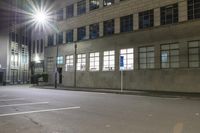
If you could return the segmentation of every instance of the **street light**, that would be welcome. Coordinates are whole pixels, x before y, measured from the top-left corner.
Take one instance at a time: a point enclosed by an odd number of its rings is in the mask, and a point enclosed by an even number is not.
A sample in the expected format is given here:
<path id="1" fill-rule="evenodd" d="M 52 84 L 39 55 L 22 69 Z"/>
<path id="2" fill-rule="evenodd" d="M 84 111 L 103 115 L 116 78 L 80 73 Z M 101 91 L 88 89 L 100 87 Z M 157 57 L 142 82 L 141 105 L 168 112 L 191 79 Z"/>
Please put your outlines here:
<path id="1" fill-rule="evenodd" d="M 37 10 L 39 9 L 35 10 L 33 14 L 32 13 L 32 18 L 33 22 L 38 26 L 36 27 L 43 28 L 44 28 L 48 26 L 48 25 L 52 27 L 53 26 L 49 23 L 53 22 L 51 18 L 53 18 L 49 15 L 51 14 L 46 11 L 41 9 Z M 58 49 L 58 43 L 57 45 L 56 56 L 56 60 L 55 75 L 55 88 L 57 88 L 57 72 L 58 74 L 57 65 Z M 43 32 L 43 29 L 42 30 Z"/>

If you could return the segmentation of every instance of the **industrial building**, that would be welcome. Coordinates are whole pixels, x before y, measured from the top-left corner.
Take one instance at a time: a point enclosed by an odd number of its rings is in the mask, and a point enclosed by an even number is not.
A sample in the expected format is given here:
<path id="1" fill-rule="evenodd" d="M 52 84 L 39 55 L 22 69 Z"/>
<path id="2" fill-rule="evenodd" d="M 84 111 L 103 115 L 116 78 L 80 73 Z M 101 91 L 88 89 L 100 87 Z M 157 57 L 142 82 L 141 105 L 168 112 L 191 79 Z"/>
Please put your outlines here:
<path id="1" fill-rule="evenodd" d="M 32 61 L 41 60 L 36 70 L 48 73 L 49 77 L 49 84 L 54 84 L 55 76 L 55 70 L 58 70 L 58 82 L 61 86 L 72 87 L 79 87 L 113 89 L 118 89 L 137 90 L 162 91 L 189 92 L 200 92 L 200 86 L 199 82 L 200 76 L 200 10 L 200 0 L 80 0 L 61 0 L 57 2 L 54 12 L 57 22 L 58 31 L 43 33 L 34 31 L 32 34 L 32 47 L 31 49 Z M 43 50 L 43 44 L 45 47 Z"/>

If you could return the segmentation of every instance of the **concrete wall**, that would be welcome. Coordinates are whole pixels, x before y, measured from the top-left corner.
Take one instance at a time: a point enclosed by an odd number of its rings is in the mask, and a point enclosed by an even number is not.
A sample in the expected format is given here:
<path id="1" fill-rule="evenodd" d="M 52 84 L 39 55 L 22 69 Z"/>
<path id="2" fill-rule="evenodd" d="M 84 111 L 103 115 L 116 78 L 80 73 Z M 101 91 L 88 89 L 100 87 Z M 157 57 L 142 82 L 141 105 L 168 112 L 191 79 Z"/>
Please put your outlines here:
<path id="1" fill-rule="evenodd" d="M 199 82 L 200 74 L 199 68 L 188 68 L 188 51 L 187 42 L 194 40 L 200 40 L 200 28 L 199 30 L 200 20 L 191 21 L 170 25 L 161 26 L 142 30 L 135 31 L 130 33 L 124 33 L 115 35 L 108 37 L 103 37 L 93 40 L 88 40 L 77 43 L 77 53 L 87 53 L 87 70 L 84 72 L 77 72 L 77 78 L 76 82 L 78 87 L 105 88 L 119 89 L 120 87 L 119 57 L 119 53 L 120 49 L 127 48 L 134 48 L 135 52 L 135 59 L 134 70 L 124 72 L 124 89 L 139 90 L 173 91 L 184 92 L 200 92 L 200 86 Z M 116 65 L 115 67 L 115 71 L 111 72 L 102 72 L 102 65 L 100 67 L 100 71 L 96 72 L 89 72 L 89 52 L 100 52 L 100 59 L 102 64 L 103 58 L 102 56 L 103 52 L 108 50 L 115 50 L 116 54 L 115 55 L 116 59 L 115 60 Z M 169 43 L 178 43 L 180 47 L 180 68 L 174 69 L 160 69 L 160 45 Z M 140 70 L 138 67 L 138 47 L 145 46 L 150 46 L 155 46 L 155 69 L 149 70 Z M 69 72 L 65 72 L 65 64 L 58 66 L 63 68 L 63 86 L 74 86 L 74 71 Z M 59 45 L 59 55 L 64 56 L 74 54 L 74 43 L 69 44 Z M 47 47 L 45 50 L 45 58 L 50 57 L 55 57 L 56 53 L 56 47 Z M 54 79 L 52 77 L 49 83 L 53 83 Z M 54 72 L 50 73 L 51 78 Z"/>

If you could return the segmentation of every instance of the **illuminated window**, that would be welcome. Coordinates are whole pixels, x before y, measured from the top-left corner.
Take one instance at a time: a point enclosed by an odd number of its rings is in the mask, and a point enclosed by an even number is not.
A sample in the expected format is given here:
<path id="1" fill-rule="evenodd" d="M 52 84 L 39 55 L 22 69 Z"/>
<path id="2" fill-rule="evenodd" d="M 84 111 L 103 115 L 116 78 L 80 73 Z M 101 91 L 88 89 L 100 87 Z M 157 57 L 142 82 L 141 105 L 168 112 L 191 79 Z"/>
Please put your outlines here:
<path id="1" fill-rule="evenodd" d="M 78 54 L 77 59 L 77 70 L 80 71 L 85 71 L 86 69 L 86 54 Z"/>
<path id="2" fill-rule="evenodd" d="M 90 65 L 89 70 L 92 71 L 99 71 L 99 54 L 100 56 L 99 52 L 95 52 L 97 53 L 90 53 Z"/>
<path id="3" fill-rule="evenodd" d="M 106 51 L 104 52 L 103 63 L 103 71 L 114 71 L 115 69 L 115 51 L 114 50 L 112 51 Z"/>
<path id="4" fill-rule="evenodd" d="M 199 67 L 200 65 L 200 42 L 198 41 L 193 41 L 188 43 L 189 58 L 189 67 Z"/>
<path id="5" fill-rule="evenodd" d="M 90 10 L 93 10 L 99 8 L 99 0 L 90 0 Z"/>
<path id="6" fill-rule="evenodd" d="M 64 63 L 64 59 L 63 56 L 59 56 L 58 58 L 57 56 L 57 64 L 59 64 L 59 65 Z"/>
<path id="7" fill-rule="evenodd" d="M 104 6 L 109 6 L 113 4 L 114 4 L 114 0 L 104 0 L 104 4 L 103 2 Z"/>
<path id="8" fill-rule="evenodd" d="M 154 48 L 155 47 L 142 47 L 140 48 L 139 49 L 139 65 L 140 69 L 150 69 L 154 68 L 155 59 Z"/>
<path id="9" fill-rule="evenodd" d="M 179 66 L 179 45 L 177 44 L 167 44 L 165 45 L 161 45 L 161 68 L 178 68 Z"/>
<path id="10" fill-rule="evenodd" d="M 68 55 L 70 56 L 66 56 L 66 67 L 65 65 L 66 69 L 64 70 L 68 71 L 72 71 L 73 69 L 73 64 L 74 66 L 73 62 L 74 63 L 73 55 Z"/>
<path id="11" fill-rule="evenodd" d="M 125 67 L 120 67 L 120 70 L 133 70 L 134 68 L 134 49 L 132 48 L 128 48 L 130 49 L 121 49 L 120 52 L 120 59 L 123 58 L 123 66 Z"/>

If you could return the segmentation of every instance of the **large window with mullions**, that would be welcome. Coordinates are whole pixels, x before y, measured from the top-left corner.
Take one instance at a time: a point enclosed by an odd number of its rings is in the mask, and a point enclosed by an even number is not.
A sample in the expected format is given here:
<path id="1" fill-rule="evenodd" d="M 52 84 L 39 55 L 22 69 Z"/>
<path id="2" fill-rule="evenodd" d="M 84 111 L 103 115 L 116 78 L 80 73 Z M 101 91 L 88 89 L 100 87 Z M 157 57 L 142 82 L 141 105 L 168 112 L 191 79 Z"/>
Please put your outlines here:
<path id="1" fill-rule="evenodd" d="M 99 0 L 90 0 L 90 10 L 98 9 L 99 7 Z"/>
<path id="2" fill-rule="evenodd" d="M 141 29 L 151 27 L 153 27 L 154 23 L 154 11 L 152 10 L 147 10 L 149 11 L 140 12 L 139 15 L 139 28 Z"/>
<path id="3" fill-rule="evenodd" d="M 126 32 L 133 31 L 133 15 L 130 15 L 122 17 L 120 19 L 120 31 L 122 32 Z"/>
<path id="4" fill-rule="evenodd" d="M 189 20 L 194 19 L 200 18 L 200 0 L 188 0 L 188 18 Z"/>
<path id="5" fill-rule="evenodd" d="M 175 43 L 176 44 L 167 44 L 161 45 L 161 68 L 179 68 L 179 44 Z"/>
<path id="6" fill-rule="evenodd" d="M 177 23 L 178 21 L 178 4 L 176 4 L 178 3 L 166 6 L 160 8 L 161 21 L 161 25 L 170 24 Z"/>

